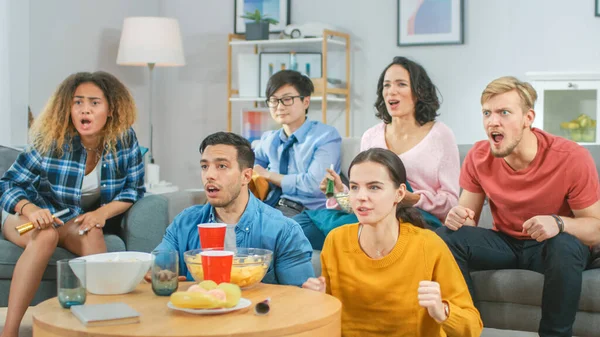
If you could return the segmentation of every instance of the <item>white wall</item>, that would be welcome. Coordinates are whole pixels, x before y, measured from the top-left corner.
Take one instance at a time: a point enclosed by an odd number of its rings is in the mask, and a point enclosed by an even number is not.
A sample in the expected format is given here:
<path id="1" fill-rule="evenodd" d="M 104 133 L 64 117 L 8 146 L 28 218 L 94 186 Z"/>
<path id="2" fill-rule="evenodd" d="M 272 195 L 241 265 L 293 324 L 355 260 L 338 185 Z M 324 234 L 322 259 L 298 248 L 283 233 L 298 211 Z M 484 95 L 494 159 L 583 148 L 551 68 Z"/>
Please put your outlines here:
<path id="1" fill-rule="evenodd" d="M 11 137 L 10 126 L 11 121 L 10 106 L 10 92 L 9 53 L 9 9 L 9 0 L 0 0 L 0 145 L 9 145 L 11 142 L 10 135 Z"/>
<path id="2" fill-rule="evenodd" d="M 514 75 L 523 78 L 526 71 L 559 71 L 600 70 L 599 18 L 594 17 L 594 1 L 579 1 L 545 0 L 465 1 L 465 45 L 397 47 L 397 0 L 291 0 L 292 23 L 319 21 L 337 26 L 352 35 L 352 135 L 357 136 L 376 122 L 372 106 L 375 99 L 376 81 L 382 69 L 397 55 L 404 55 L 418 61 L 427 69 L 443 96 L 440 119 L 454 130 L 458 143 L 471 143 L 483 137 L 480 115 L 479 96 L 486 84 L 494 78 L 505 75 Z M 73 71 L 102 69 L 115 73 L 131 89 L 140 109 L 137 131 L 142 144 L 147 144 L 147 69 L 116 66 L 115 61 L 122 22 L 125 17 L 136 15 L 163 15 L 177 18 L 181 26 L 187 65 L 180 68 L 156 68 L 155 121 L 155 156 L 161 167 L 161 178 L 185 188 L 200 187 L 198 144 L 210 133 L 226 129 L 226 84 L 227 34 L 233 32 L 233 0 L 153 0 L 57 1 L 30 0 L 30 72 L 29 101 L 36 115 L 58 83 Z M 242 106 L 234 104 L 234 122 L 239 118 L 236 114 Z M 7 0 L 0 0 L 5 5 Z"/>
<path id="3" fill-rule="evenodd" d="M 0 144 L 21 146 L 26 144 L 28 92 L 29 82 L 29 0 L 16 1 L 0 0 Z"/>
<path id="4" fill-rule="evenodd" d="M 75 72 L 104 70 L 111 73 L 117 77 L 129 88 L 137 103 L 139 117 L 135 127 L 140 143 L 147 146 L 148 129 L 147 108 L 149 103 L 148 72 L 147 67 L 135 67 L 117 66 L 116 60 L 123 21 L 127 16 L 159 16 L 160 0 L 106 0 L 100 1 L 82 0 L 30 0 L 30 75 L 29 100 L 34 117 L 38 115 L 57 86 L 69 75 Z M 154 80 L 159 81 L 159 75 Z"/>
<path id="5" fill-rule="evenodd" d="M 29 97 L 29 47 L 30 25 L 29 18 L 30 4 L 29 0 L 25 0 L 15 1 L 10 1 L 9 40 L 9 63 L 10 67 L 9 71 L 10 89 L 10 109 L 11 117 L 10 121 L 11 131 L 10 144 L 18 146 L 24 146 L 27 142 L 27 129 Z"/>
<path id="6" fill-rule="evenodd" d="M 397 0 L 292 0 L 291 15 L 292 24 L 318 21 L 334 25 L 351 34 L 352 38 L 352 134 L 359 137 L 368 127 L 377 123 L 372 106 L 375 99 L 376 82 L 383 68 L 397 55 L 410 57 L 423 65 L 439 88 L 443 98 L 439 119 L 453 128 L 458 143 L 472 143 L 485 137 L 481 122 L 479 98 L 484 87 L 495 78 L 506 75 L 513 75 L 524 79 L 526 71 L 568 71 L 600 69 L 600 18 L 594 17 L 594 1 L 571 1 L 567 4 L 562 0 L 515 0 L 493 1 L 489 0 L 465 1 L 465 44 L 444 46 L 397 47 Z M 202 1 L 170 0 L 163 3 L 165 15 L 178 18 L 182 27 L 187 64 L 184 68 L 165 70 L 162 120 L 157 131 L 160 141 L 157 159 L 161 166 L 161 177 L 185 188 L 200 186 L 197 146 L 206 135 L 226 128 L 226 46 L 227 34 L 233 31 L 233 1 L 208 0 Z M 242 106 L 234 104 L 234 121 L 238 118 L 236 113 Z"/>

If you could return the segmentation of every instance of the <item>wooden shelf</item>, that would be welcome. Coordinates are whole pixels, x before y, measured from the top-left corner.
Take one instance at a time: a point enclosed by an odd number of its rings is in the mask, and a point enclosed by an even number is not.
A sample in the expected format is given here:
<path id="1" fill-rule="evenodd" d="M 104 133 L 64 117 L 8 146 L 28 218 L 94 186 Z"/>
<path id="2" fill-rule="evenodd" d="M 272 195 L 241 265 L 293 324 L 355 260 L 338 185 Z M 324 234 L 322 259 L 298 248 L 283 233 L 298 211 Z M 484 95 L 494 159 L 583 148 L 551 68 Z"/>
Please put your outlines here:
<path id="1" fill-rule="evenodd" d="M 230 97 L 229 100 L 231 102 L 263 102 L 267 99 L 264 97 Z M 330 102 L 345 102 L 347 98 L 341 97 L 327 97 L 327 101 Z M 311 96 L 311 101 L 323 101 L 323 97 L 321 96 Z"/>
<path id="2" fill-rule="evenodd" d="M 318 93 L 327 97 L 319 96 L 311 96 L 312 102 L 321 102 L 321 121 L 326 124 L 327 122 L 327 104 L 341 102 L 345 103 L 345 133 L 346 137 L 350 136 L 350 107 L 351 99 L 350 76 L 350 34 L 325 29 L 321 37 L 311 38 L 258 40 L 246 41 L 244 35 L 234 34 L 229 34 L 228 38 L 227 53 L 228 55 L 227 60 L 228 64 L 227 69 L 227 130 L 232 132 L 232 102 L 251 102 L 256 107 L 258 102 L 264 102 L 265 97 L 236 97 L 240 92 L 232 87 L 233 47 L 240 46 L 250 46 L 254 47 L 254 53 L 257 55 L 262 48 L 275 47 L 287 47 L 282 49 L 291 49 L 295 46 L 302 45 L 319 47 L 322 54 L 322 69 L 321 88 Z M 345 78 L 346 88 L 339 88 L 331 87 L 326 80 L 328 77 L 328 51 L 340 48 L 345 51 Z"/>
<path id="3" fill-rule="evenodd" d="M 322 44 L 324 40 L 329 44 L 333 45 L 346 46 L 346 41 L 332 38 L 326 38 L 320 37 L 318 38 L 309 38 L 287 39 L 280 39 L 258 40 L 233 40 L 229 42 L 229 45 L 234 46 L 285 46 L 303 44 L 316 44 L 314 45 Z"/>

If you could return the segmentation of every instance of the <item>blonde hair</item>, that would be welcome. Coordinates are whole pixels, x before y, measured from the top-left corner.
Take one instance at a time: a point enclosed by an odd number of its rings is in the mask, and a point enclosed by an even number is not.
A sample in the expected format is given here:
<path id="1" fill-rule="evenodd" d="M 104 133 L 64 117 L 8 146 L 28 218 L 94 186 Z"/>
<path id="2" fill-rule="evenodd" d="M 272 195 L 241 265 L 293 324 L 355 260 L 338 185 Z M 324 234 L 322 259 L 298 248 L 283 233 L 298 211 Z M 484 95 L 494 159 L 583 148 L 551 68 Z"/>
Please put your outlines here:
<path id="1" fill-rule="evenodd" d="M 35 120 L 30 130 L 30 138 L 34 149 L 43 154 L 55 153 L 59 156 L 64 155 L 64 145 L 74 145 L 69 143 L 77 135 L 77 131 L 71 119 L 71 110 L 76 89 L 83 83 L 92 83 L 99 87 L 103 92 L 108 104 L 108 118 L 102 132 L 103 145 L 109 151 L 116 153 L 116 145 L 119 140 L 127 142 L 125 138 L 126 132 L 135 122 L 137 115 L 137 111 L 134 100 L 127 88 L 114 76 L 105 72 L 100 71 L 92 73 L 81 72 L 70 75 L 61 83 L 50 98 L 41 114 Z"/>
<path id="2" fill-rule="evenodd" d="M 527 82 L 523 82 L 512 76 L 504 76 L 496 79 L 489 83 L 484 90 L 481 97 L 481 103 L 482 105 L 494 96 L 500 94 L 515 90 L 521 98 L 522 108 L 526 111 L 533 108 L 537 99 L 537 93 L 531 84 Z"/>

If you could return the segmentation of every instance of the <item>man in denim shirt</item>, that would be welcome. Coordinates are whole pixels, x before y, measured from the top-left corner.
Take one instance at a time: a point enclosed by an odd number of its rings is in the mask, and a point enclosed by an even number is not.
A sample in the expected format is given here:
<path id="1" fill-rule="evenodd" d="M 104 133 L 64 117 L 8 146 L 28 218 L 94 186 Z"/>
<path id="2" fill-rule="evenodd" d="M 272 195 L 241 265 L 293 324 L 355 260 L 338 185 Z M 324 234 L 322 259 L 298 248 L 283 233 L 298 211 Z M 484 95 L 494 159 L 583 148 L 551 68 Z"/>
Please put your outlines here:
<path id="1" fill-rule="evenodd" d="M 312 249 L 300 226 L 294 221 L 283 216 L 281 212 L 270 207 L 253 196 L 249 191 L 248 185 L 251 180 L 255 158 L 249 142 L 245 139 L 233 133 L 218 132 L 207 137 L 200 146 L 202 178 L 208 204 L 191 206 L 180 213 L 168 227 L 162 241 L 156 249 L 160 250 L 167 249 L 179 251 L 180 274 L 192 279 L 184 261 L 183 252 L 200 248 L 197 224 L 203 223 L 220 222 L 227 224 L 235 224 L 235 235 L 236 247 L 245 248 L 261 248 L 273 251 L 273 260 L 262 282 L 274 284 L 284 284 L 301 286 L 309 277 L 314 277 L 314 271 L 311 263 Z"/>

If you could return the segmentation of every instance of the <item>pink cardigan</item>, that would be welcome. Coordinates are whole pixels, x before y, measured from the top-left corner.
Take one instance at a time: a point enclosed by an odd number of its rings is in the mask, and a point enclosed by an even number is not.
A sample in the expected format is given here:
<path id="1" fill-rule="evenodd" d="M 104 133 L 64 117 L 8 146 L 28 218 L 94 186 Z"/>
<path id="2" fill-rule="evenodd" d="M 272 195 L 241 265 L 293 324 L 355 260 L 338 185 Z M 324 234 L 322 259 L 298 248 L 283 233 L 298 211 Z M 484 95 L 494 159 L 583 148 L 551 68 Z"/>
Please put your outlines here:
<path id="1" fill-rule="evenodd" d="M 416 146 L 399 156 L 406 168 L 407 178 L 415 193 L 420 194 L 420 199 L 415 206 L 434 215 L 443 222 L 450 209 L 458 204 L 460 163 L 458 148 L 452 131 L 444 123 L 437 121 L 429 132 Z M 382 122 L 367 130 L 363 135 L 361 141 L 361 151 L 373 148 L 383 148 L 388 149 L 385 139 L 385 124 Z M 327 208 L 335 208 L 337 203 L 333 197 L 327 203 Z"/>

